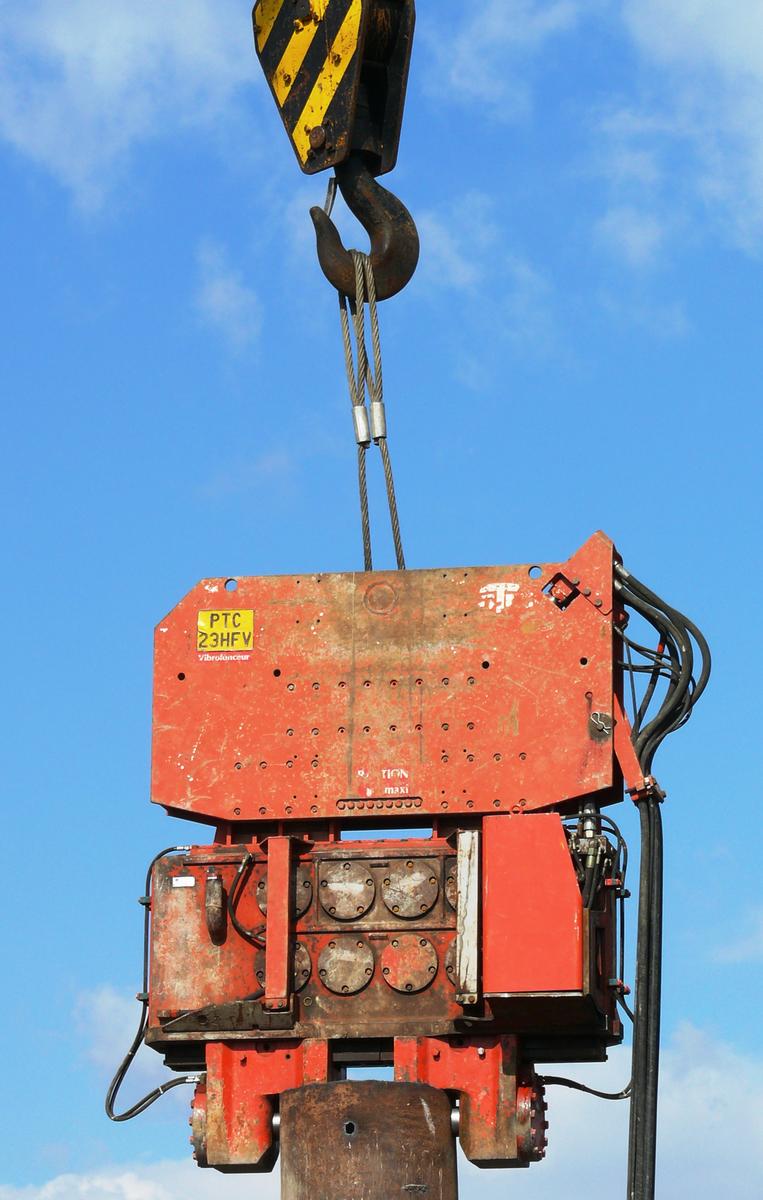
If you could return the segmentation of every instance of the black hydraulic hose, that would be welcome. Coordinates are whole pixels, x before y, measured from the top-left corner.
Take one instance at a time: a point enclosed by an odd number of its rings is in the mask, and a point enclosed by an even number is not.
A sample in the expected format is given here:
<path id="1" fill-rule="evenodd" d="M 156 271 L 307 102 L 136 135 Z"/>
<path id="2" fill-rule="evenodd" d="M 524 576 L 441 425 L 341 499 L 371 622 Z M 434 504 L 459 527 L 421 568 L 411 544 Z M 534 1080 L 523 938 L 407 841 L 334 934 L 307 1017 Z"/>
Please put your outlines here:
<path id="1" fill-rule="evenodd" d="M 169 1080 L 156 1088 L 121 1114 L 115 1113 L 114 1106 L 122 1084 L 143 1041 L 148 1019 L 149 942 L 151 884 L 153 867 L 162 858 L 172 853 L 187 851 L 187 846 L 171 846 L 154 856 L 147 870 L 144 893 L 140 901 L 144 908 L 142 970 L 142 989 L 137 998 L 142 1006 L 137 1031 L 128 1051 L 120 1063 L 107 1091 L 105 1099 L 105 1111 L 110 1120 L 117 1122 L 127 1121 L 143 1112 L 168 1090 L 184 1084 L 196 1082 L 197 1076 L 183 1076 Z"/>
<path id="2" fill-rule="evenodd" d="M 242 859 L 227 897 L 227 911 L 231 923 L 241 937 L 252 942 L 261 949 L 265 947 L 265 940 L 263 934 L 265 926 L 261 925 L 249 930 L 238 920 L 236 913 L 236 904 L 243 881 L 247 873 L 251 868 L 254 862 L 254 857 L 248 850 Z"/>
<path id="3" fill-rule="evenodd" d="M 648 969 L 650 942 L 651 886 L 651 823 L 646 803 L 642 800 L 639 804 L 641 832 L 641 857 L 640 868 L 633 1040 L 632 1049 L 632 1094 L 630 1114 L 628 1164 L 628 1200 L 646 1200 L 643 1190 L 643 1137 L 645 1120 L 644 1101 L 647 1071 L 648 1022 L 649 1013 L 648 992 Z"/>
<path id="4" fill-rule="evenodd" d="M 646 604 L 662 612 L 670 623 L 682 633 L 678 648 L 692 656 L 688 665 L 691 673 L 693 669 L 694 652 L 692 648 L 692 639 L 696 643 L 702 662 L 701 668 L 696 680 L 690 678 L 690 689 L 682 690 L 677 705 L 663 706 L 642 746 L 647 770 L 659 745 L 666 735 L 683 725 L 690 716 L 692 708 L 703 692 L 709 679 L 712 663 L 708 643 L 696 624 L 682 613 L 662 600 L 650 589 L 639 580 L 620 567 L 617 571 L 620 579 L 625 581 L 629 593 L 628 602 L 632 603 L 636 597 Z M 638 604 L 633 604 L 637 611 L 643 611 Z M 668 721 L 668 715 L 673 715 L 672 720 Z"/>
<path id="5" fill-rule="evenodd" d="M 640 705 L 637 712 L 635 725 L 639 730 L 645 717 L 650 705 L 662 673 L 661 667 L 659 663 L 659 659 L 656 659 L 651 669 L 650 678 L 646 688 Z M 670 641 L 667 639 L 659 644 L 666 647 L 670 646 Z M 672 669 L 667 677 L 674 678 Z M 658 647 L 658 657 L 660 653 Z M 672 664 L 672 654 L 671 656 L 671 666 Z"/>
<path id="6" fill-rule="evenodd" d="M 680 669 L 675 686 L 669 686 L 668 693 L 658 715 L 636 736 L 635 747 L 637 755 L 641 758 L 643 749 L 654 732 L 664 727 L 668 718 L 682 702 L 692 677 L 693 655 L 690 637 L 679 629 L 667 614 L 653 606 L 620 584 L 618 589 L 626 602 L 649 621 L 660 634 L 667 633 L 673 638 L 680 653 Z"/>
<path id="7" fill-rule="evenodd" d="M 595 866 L 586 866 L 584 872 L 584 879 L 582 891 L 582 902 L 584 910 L 589 908 L 592 896 Z"/>
<path id="8" fill-rule="evenodd" d="M 649 800 L 651 831 L 651 878 L 650 919 L 651 929 L 649 963 L 649 1020 L 647 1042 L 647 1062 L 644 1133 L 644 1195 L 647 1200 L 654 1196 L 656 1151 L 661 1009 L 663 895 L 663 840 L 660 804 L 658 800 Z"/>
<path id="9" fill-rule="evenodd" d="M 695 700 L 699 698 L 705 689 L 711 672 L 712 664 L 712 658 L 707 641 L 695 623 L 678 610 L 669 605 L 664 601 L 646 585 L 621 565 L 617 564 L 615 568 L 617 574 L 626 581 L 629 588 L 641 594 L 646 601 L 665 610 L 676 623 L 684 626 L 696 643 L 700 650 L 703 666 L 697 681 L 695 692 Z"/>
<path id="10" fill-rule="evenodd" d="M 628 1099 L 631 1095 L 632 1086 L 630 1081 L 620 1092 L 612 1093 L 598 1090 L 574 1080 L 565 1077 L 551 1076 L 538 1076 L 539 1082 L 543 1085 L 561 1086 L 587 1094 L 601 1099 L 613 1101 Z"/>
<path id="11" fill-rule="evenodd" d="M 663 891 L 663 845 L 660 803 L 655 797 L 648 797 L 639 802 L 642 837 L 642 854 L 637 951 L 637 973 L 633 1052 L 633 1087 L 629 1141 L 628 1200 L 654 1200 L 659 1068 L 661 994 Z"/>
<path id="12" fill-rule="evenodd" d="M 658 660 L 654 654 L 645 654 L 662 671 L 667 664 L 668 675 L 668 685 L 658 714 L 646 729 L 642 729 L 642 722 L 646 712 L 643 703 L 636 716 L 634 731 L 634 745 L 638 753 L 648 739 L 652 730 L 656 728 L 662 728 L 662 723 L 675 705 L 680 703 L 690 680 L 690 670 L 683 679 L 684 657 L 664 620 L 660 620 L 660 614 L 655 610 L 650 609 L 643 601 L 619 584 L 618 588 L 624 600 L 649 622 L 655 630 L 660 640 L 660 644 L 664 644 L 670 661 L 666 664 L 664 658 Z M 639 653 L 646 653 L 640 649 Z"/>

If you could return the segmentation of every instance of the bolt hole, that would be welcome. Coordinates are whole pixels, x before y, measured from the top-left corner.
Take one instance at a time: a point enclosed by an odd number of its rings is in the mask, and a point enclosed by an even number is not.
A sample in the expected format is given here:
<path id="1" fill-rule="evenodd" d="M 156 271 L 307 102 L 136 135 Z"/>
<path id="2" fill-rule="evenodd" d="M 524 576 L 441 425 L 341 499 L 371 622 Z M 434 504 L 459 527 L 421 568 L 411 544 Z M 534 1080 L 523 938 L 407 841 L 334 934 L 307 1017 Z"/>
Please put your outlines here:
<path id="1" fill-rule="evenodd" d="M 177 678 L 179 681 L 183 681 L 187 678 L 186 677 L 185 673 L 181 671 L 177 674 Z"/>
<path id="2" fill-rule="evenodd" d="M 535 579 L 540 578 L 543 572 L 541 567 L 537 565 L 534 565 L 529 568 L 528 572 L 529 578 Z"/>
<path id="3" fill-rule="evenodd" d="M 238 580 L 230 578 L 225 581 L 225 590 L 232 592 L 238 590 Z"/>
<path id="4" fill-rule="evenodd" d="M 484 669 L 489 669 L 491 664 L 488 660 L 483 660 L 481 664 L 483 670 Z"/>
<path id="5" fill-rule="evenodd" d="M 587 657 L 584 656 L 580 658 L 580 666 L 584 666 L 588 665 L 588 661 L 589 661 Z"/>
<path id="6" fill-rule="evenodd" d="M 281 670 L 278 668 L 274 668 L 273 673 L 274 677 L 280 677 L 281 675 Z"/>
<path id="7" fill-rule="evenodd" d="M 343 1126 L 344 1133 L 349 1137 L 353 1136 L 356 1132 L 356 1124 L 352 1121 L 346 1121 Z"/>

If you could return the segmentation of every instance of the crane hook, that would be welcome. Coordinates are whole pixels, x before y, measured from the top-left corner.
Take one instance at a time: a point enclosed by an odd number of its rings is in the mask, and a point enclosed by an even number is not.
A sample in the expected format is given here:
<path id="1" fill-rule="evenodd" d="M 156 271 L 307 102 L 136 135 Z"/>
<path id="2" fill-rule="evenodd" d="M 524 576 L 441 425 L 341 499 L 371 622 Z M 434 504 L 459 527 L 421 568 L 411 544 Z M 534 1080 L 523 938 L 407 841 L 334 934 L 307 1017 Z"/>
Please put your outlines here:
<path id="1" fill-rule="evenodd" d="M 403 290 L 415 271 L 419 255 L 419 237 L 413 218 L 399 199 L 377 183 L 361 153 L 355 152 L 335 168 L 337 183 L 348 206 L 368 233 L 371 243 L 370 255 L 378 300 L 386 299 Z M 337 229 L 324 209 L 316 206 L 309 211 L 315 228 L 319 262 L 324 274 L 337 290 L 351 298 L 355 299 L 355 269 L 351 254 L 344 248 Z"/>

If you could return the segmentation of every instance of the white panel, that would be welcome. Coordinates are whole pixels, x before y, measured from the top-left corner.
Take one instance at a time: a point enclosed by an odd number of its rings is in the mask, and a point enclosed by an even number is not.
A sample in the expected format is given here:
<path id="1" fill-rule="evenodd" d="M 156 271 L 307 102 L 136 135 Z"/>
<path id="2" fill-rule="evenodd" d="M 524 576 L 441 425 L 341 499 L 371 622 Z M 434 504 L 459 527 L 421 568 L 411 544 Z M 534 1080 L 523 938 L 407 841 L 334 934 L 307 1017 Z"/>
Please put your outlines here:
<path id="1" fill-rule="evenodd" d="M 457 885 L 458 889 L 457 908 L 456 971 L 457 1001 L 463 1004 L 475 1004 L 479 995 L 479 923 L 480 893 L 479 831 L 459 831 L 457 846 Z"/>

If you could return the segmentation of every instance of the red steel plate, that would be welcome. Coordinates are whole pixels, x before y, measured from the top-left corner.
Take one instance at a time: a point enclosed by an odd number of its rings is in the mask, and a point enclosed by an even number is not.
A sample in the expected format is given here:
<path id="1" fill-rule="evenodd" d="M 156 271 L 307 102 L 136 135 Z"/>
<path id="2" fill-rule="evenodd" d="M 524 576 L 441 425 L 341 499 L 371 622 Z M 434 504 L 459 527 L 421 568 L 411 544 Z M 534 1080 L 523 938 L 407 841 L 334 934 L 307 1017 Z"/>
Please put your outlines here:
<path id="1" fill-rule="evenodd" d="M 620 686 L 613 635 L 613 544 L 599 532 L 566 563 L 342 574 L 203 580 L 156 628 L 152 800 L 177 814 L 209 821 L 292 820 L 526 811 L 563 806 L 586 794 L 605 793 L 619 782 L 611 737 L 613 689 Z M 561 608 L 547 592 L 557 577 L 562 597 L 577 580 L 571 599 Z"/>

